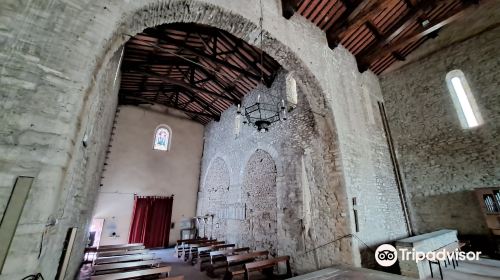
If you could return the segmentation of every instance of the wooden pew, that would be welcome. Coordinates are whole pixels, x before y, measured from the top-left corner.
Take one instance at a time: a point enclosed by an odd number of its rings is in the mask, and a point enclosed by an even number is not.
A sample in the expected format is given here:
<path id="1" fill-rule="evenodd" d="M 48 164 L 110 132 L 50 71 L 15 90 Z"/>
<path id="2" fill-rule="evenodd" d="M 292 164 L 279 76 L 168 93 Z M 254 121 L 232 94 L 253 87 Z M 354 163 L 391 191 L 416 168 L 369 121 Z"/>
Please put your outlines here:
<path id="1" fill-rule="evenodd" d="M 211 264 L 213 264 L 217 261 L 220 260 L 226 261 L 226 256 L 234 255 L 238 253 L 248 253 L 250 252 L 250 248 L 248 247 L 241 247 L 243 248 L 238 248 L 230 249 L 215 251 L 210 252 L 210 260 Z"/>
<path id="2" fill-rule="evenodd" d="M 175 248 L 178 258 L 180 258 L 184 252 L 184 247 L 187 246 L 186 243 L 196 241 L 207 240 L 206 236 L 202 238 L 188 239 L 183 239 L 177 240 L 176 246 Z"/>
<path id="3" fill-rule="evenodd" d="M 239 254 L 246 254 L 250 253 L 250 248 L 248 247 L 242 247 L 244 248 L 225 249 L 227 250 L 214 251 L 210 252 L 210 264 L 205 267 L 208 276 L 213 278 L 217 277 L 216 269 L 217 270 L 223 268 L 225 269 L 227 265 L 226 257 L 229 256 Z"/>
<path id="4" fill-rule="evenodd" d="M 200 267 L 200 271 L 204 271 L 204 264 L 207 263 L 211 262 L 210 252 L 215 251 L 233 248 L 237 245 L 233 244 L 222 244 L 220 245 L 214 245 L 206 247 L 202 247 L 198 248 L 198 256 Z"/>
<path id="5" fill-rule="evenodd" d="M 198 254 L 198 248 L 202 247 L 206 247 L 216 245 L 220 245 L 225 244 L 225 241 L 207 241 L 203 242 L 195 244 L 191 244 L 188 253 L 190 254 L 186 255 L 185 253 L 185 261 L 189 260 L 190 257 L 192 261 L 191 262 L 193 266 L 196 262 L 196 261 Z M 186 257 L 187 255 L 187 259 Z"/>
<path id="6" fill-rule="evenodd" d="M 118 256 L 127 255 L 131 255 L 144 254 L 149 252 L 148 248 L 143 250 L 135 250 L 127 251 L 123 250 L 119 251 L 113 251 L 101 252 L 97 253 L 97 258 L 105 257 Z"/>
<path id="7" fill-rule="evenodd" d="M 260 271 L 273 279 L 277 279 L 279 277 L 284 279 L 291 278 L 292 274 L 290 264 L 290 256 L 283 256 L 270 259 L 259 261 L 248 263 L 245 264 L 245 273 L 244 280 L 250 280 L 251 272 Z M 273 271 L 275 266 L 282 262 L 286 262 L 286 273 L 283 275 L 273 275 Z"/>
<path id="8" fill-rule="evenodd" d="M 139 254 L 137 255 L 127 255 L 123 256 L 105 257 L 94 260 L 94 265 L 101 264 L 112 263 L 121 262 L 136 261 L 145 260 L 149 260 L 154 259 L 154 255 L 152 254 Z"/>
<path id="9" fill-rule="evenodd" d="M 121 250 L 143 249 L 144 249 L 144 244 L 140 243 L 133 243 L 131 244 L 123 244 L 111 245 L 107 245 L 99 246 L 97 249 L 98 252 L 106 251 Z"/>
<path id="10" fill-rule="evenodd" d="M 223 279 L 226 280 L 233 279 L 234 276 L 243 275 L 245 274 L 245 269 L 243 265 L 250 262 L 254 262 L 256 258 L 265 257 L 267 260 L 269 252 L 267 251 L 257 251 L 246 254 L 227 256 L 226 259 L 227 262 L 226 271 Z"/>
<path id="11" fill-rule="evenodd" d="M 199 239 L 201 240 L 196 240 L 188 241 L 183 243 L 183 247 L 184 261 L 186 261 L 189 259 L 191 250 L 192 247 L 203 243 L 211 242 L 215 242 L 218 240 L 216 239 Z"/>
<path id="12" fill-rule="evenodd" d="M 169 276 L 171 270 L 171 266 L 166 266 L 164 267 L 154 268 L 124 272 L 107 274 L 99 275 L 95 276 L 91 276 L 90 280 L 115 280 L 126 279 L 146 277 L 151 277 L 157 275 L 161 275 L 166 274 L 166 276 Z"/>
<path id="13" fill-rule="evenodd" d="M 122 271 L 138 269 L 138 268 L 151 267 L 155 266 L 158 267 L 162 263 L 162 259 L 155 259 L 151 260 L 147 260 L 130 262 L 123 262 L 104 264 L 98 265 L 94 265 L 92 268 L 94 272 L 93 274 L 96 275 L 110 273 L 112 273 L 118 270 Z"/>

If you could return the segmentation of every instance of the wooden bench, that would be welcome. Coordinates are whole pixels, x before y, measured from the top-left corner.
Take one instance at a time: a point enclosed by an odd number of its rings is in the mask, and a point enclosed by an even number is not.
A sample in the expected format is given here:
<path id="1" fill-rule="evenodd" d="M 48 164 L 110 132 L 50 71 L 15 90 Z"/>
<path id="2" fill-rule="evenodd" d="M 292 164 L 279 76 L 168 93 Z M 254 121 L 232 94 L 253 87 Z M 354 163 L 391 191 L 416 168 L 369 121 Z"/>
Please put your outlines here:
<path id="1" fill-rule="evenodd" d="M 138 255 L 127 255 L 123 256 L 105 257 L 94 260 L 94 265 L 101 264 L 112 263 L 121 262 L 136 261 L 145 260 L 149 260 L 154 259 L 154 255 L 152 254 L 140 254 Z"/>
<path id="2" fill-rule="evenodd" d="M 292 277 L 292 274 L 290 264 L 290 256 L 282 256 L 274 258 L 260 261 L 248 263 L 245 264 L 245 273 L 244 280 L 250 280 L 251 272 L 260 271 L 266 275 L 272 277 L 272 279 L 276 279 L 280 277 L 284 279 Z M 282 275 L 274 275 L 273 273 L 274 267 L 280 265 L 278 264 L 284 262 L 285 262 L 286 266 L 286 273 Z"/>
<path id="3" fill-rule="evenodd" d="M 192 247 L 204 247 L 202 246 L 198 246 L 201 244 L 215 242 L 217 242 L 217 239 L 203 239 L 201 240 L 196 240 L 185 242 L 184 242 L 182 246 L 183 246 L 184 261 L 187 261 L 189 258 Z"/>
<path id="4" fill-rule="evenodd" d="M 116 256 L 131 255 L 144 254 L 149 252 L 148 248 L 143 250 L 137 250 L 125 251 L 127 250 L 113 251 L 101 252 L 97 253 L 97 258 L 106 257 Z"/>
<path id="5" fill-rule="evenodd" d="M 108 251 L 121 250 L 141 249 L 144 249 L 144 244 L 140 243 L 134 243 L 130 244 L 125 244 L 109 245 L 99 246 L 97 249 L 98 252 Z"/>
<path id="6" fill-rule="evenodd" d="M 217 276 L 216 274 L 216 270 L 219 269 L 223 268 L 225 269 L 227 265 L 226 257 L 228 256 L 235 255 L 239 253 L 247 254 L 251 252 L 249 247 L 242 247 L 244 248 L 239 248 L 229 249 L 218 251 L 214 251 L 210 252 L 210 264 L 204 268 L 207 270 L 207 275 L 213 278 Z"/>
<path id="7" fill-rule="evenodd" d="M 241 247 L 243 248 L 238 248 L 230 249 L 215 251 L 210 252 L 210 260 L 211 264 L 214 264 L 216 261 L 221 260 L 226 261 L 226 256 L 234 255 L 238 253 L 244 253 L 244 252 L 248 253 L 250 252 L 250 248 L 248 247 Z"/>
<path id="8" fill-rule="evenodd" d="M 233 244 L 223 244 L 221 245 L 214 245 L 206 247 L 202 247 L 198 248 L 198 256 L 200 267 L 200 271 L 204 271 L 204 264 L 207 263 L 211 263 L 211 259 L 210 254 L 213 251 L 217 251 L 223 249 L 228 249 L 233 248 L 237 245 Z"/>
<path id="9" fill-rule="evenodd" d="M 254 262 L 257 258 L 264 257 L 267 259 L 269 252 L 267 251 L 257 251 L 246 254 L 227 256 L 226 259 L 227 264 L 226 267 L 226 271 L 223 279 L 226 280 L 232 279 L 236 276 L 245 274 L 245 268 L 241 266 L 250 262 Z"/>
<path id="10" fill-rule="evenodd" d="M 192 242 L 206 240 L 208 239 L 205 237 L 201 238 L 189 239 L 183 239 L 177 240 L 175 249 L 177 254 L 178 258 L 180 258 L 184 252 L 184 247 L 187 246 L 189 246 L 185 243 Z"/>
<path id="11" fill-rule="evenodd" d="M 163 267 L 155 268 L 141 270 L 137 270 L 125 272 L 106 274 L 94 276 L 91 276 L 90 280 L 112 280 L 129 279 L 134 278 L 149 277 L 157 275 L 162 275 L 166 274 L 167 278 L 168 277 L 171 270 L 171 266 L 167 266 Z"/>
<path id="12" fill-rule="evenodd" d="M 152 260 L 148 260 L 128 262 L 109 263 L 109 264 L 94 265 L 92 268 L 94 272 L 93 274 L 96 275 L 110 273 L 117 270 L 123 271 L 128 270 L 132 270 L 145 267 L 151 267 L 155 266 L 157 267 L 162 263 L 162 259 L 154 259 Z"/>
<path id="13" fill-rule="evenodd" d="M 196 263 L 198 255 L 198 249 L 202 247 L 207 247 L 216 245 L 220 245 L 225 244 L 225 241 L 209 241 L 205 242 L 196 244 L 191 244 L 190 250 L 188 252 L 187 259 L 185 253 L 185 261 L 189 260 L 190 257 L 191 259 L 191 264 L 193 265 Z"/>

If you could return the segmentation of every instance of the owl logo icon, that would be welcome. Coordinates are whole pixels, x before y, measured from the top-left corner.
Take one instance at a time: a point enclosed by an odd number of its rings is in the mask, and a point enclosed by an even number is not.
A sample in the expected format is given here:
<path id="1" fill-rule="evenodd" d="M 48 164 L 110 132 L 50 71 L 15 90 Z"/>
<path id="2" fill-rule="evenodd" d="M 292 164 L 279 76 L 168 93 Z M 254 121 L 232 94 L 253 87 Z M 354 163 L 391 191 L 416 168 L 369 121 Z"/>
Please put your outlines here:
<path id="1" fill-rule="evenodd" d="M 387 267 L 391 266 L 395 264 L 397 260 L 397 252 L 396 248 L 389 244 L 383 244 L 379 246 L 375 252 L 375 259 L 379 265 L 386 267 Z"/>

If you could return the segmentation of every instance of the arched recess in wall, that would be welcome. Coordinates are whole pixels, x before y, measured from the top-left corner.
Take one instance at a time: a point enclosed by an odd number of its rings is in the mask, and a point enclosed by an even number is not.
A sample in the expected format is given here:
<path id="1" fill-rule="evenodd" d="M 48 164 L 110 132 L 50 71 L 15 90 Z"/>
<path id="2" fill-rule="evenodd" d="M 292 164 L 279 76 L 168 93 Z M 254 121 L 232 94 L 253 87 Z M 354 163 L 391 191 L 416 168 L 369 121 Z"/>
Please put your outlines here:
<path id="1" fill-rule="evenodd" d="M 215 214 L 213 224 L 209 225 L 205 228 L 202 225 L 200 229 L 206 231 L 198 233 L 203 236 L 204 232 L 207 237 L 211 237 L 223 240 L 226 240 L 226 236 L 227 220 L 224 216 L 224 209 L 226 209 L 227 199 L 227 195 L 229 191 L 230 181 L 229 169 L 225 161 L 222 158 L 218 157 L 212 161 L 209 168 L 206 173 L 205 179 L 203 183 L 201 192 L 203 197 L 200 205 L 201 209 L 197 213 L 204 215 Z"/>
<path id="2" fill-rule="evenodd" d="M 276 255 L 278 250 L 277 225 L 277 195 L 276 180 L 277 174 L 276 169 L 276 165 L 270 154 L 263 150 L 258 149 L 250 158 L 246 165 L 243 180 L 243 200 L 246 205 L 245 232 L 242 236 L 242 242 L 254 249 L 259 250 L 268 250 L 272 255 Z"/>

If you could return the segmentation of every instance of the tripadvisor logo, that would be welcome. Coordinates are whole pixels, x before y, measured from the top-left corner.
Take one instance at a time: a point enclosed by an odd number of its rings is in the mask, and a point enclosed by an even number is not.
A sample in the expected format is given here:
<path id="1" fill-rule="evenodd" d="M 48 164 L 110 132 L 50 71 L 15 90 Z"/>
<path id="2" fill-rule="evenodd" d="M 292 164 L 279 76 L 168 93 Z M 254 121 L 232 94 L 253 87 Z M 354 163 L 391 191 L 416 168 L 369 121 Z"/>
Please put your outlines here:
<path id="1" fill-rule="evenodd" d="M 414 248 L 410 250 L 406 248 L 399 248 L 399 255 L 402 261 L 411 260 L 417 262 L 425 260 L 436 261 L 441 261 L 453 259 L 462 261 L 467 260 L 471 261 L 474 260 L 479 260 L 481 252 L 467 252 L 459 251 L 458 248 L 454 250 L 450 250 L 442 249 L 437 250 L 428 252 L 420 252 L 415 250 Z M 398 250 L 393 246 L 389 244 L 382 244 L 376 249 L 375 254 L 375 259 L 379 265 L 386 267 L 394 265 L 398 259 Z"/>
<path id="2" fill-rule="evenodd" d="M 396 248 L 391 245 L 387 244 L 383 244 L 379 246 L 375 252 L 375 258 L 378 264 L 382 266 L 387 267 L 391 266 L 396 263 L 397 259 L 397 252 Z"/>

